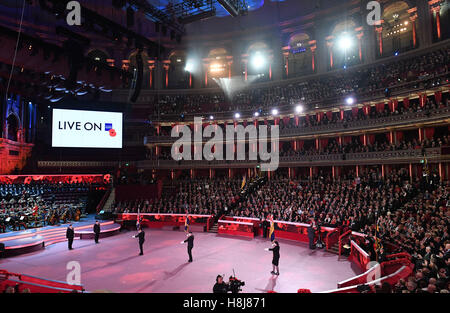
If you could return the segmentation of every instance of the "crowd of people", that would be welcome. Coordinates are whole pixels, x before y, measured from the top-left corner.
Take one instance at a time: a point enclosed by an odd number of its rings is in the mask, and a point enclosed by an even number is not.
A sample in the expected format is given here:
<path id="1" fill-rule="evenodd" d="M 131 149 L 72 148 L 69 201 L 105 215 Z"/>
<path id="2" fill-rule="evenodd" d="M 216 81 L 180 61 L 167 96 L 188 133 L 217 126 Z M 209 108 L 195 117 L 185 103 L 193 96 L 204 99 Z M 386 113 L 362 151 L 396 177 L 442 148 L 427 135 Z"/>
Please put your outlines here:
<path id="1" fill-rule="evenodd" d="M 241 179 L 217 178 L 213 180 L 207 179 L 180 179 L 177 183 L 177 190 L 173 193 L 164 193 L 159 200 L 138 200 L 131 202 L 117 203 L 116 212 L 136 212 L 139 207 L 140 212 L 159 213 L 222 214 L 264 219 L 271 214 L 275 220 L 308 223 L 313 219 L 320 225 L 332 227 L 347 227 L 354 231 L 367 234 L 371 238 L 378 237 L 384 242 L 389 242 L 397 246 L 399 251 L 406 251 L 411 255 L 415 266 L 415 275 L 391 288 L 391 292 L 446 292 L 450 290 L 449 269 L 450 245 L 449 228 L 450 216 L 447 208 L 450 200 L 448 186 L 440 182 L 440 176 L 434 172 L 427 172 L 427 176 L 411 179 L 406 168 L 392 170 L 384 179 L 378 170 L 370 169 L 358 176 L 352 171 L 334 180 L 329 176 L 320 174 L 310 181 L 293 180 L 281 175 L 273 177 L 260 189 L 243 199 L 239 197 Z M 365 247 L 373 260 L 375 252 L 371 245 Z M 377 220 L 379 229 L 376 234 Z"/>
<path id="2" fill-rule="evenodd" d="M 448 66 L 450 59 L 450 46 L 399 61 L 394 59 L 384 63 L 356 69 L 343 70 L 332 74 L 288 84 L 284 83 L 270 87 L 245 89 L 234 93 L 231 97 L 225 96 L 224 92 L 212 92 L 201 94 L 173 95 L 157 95 L 149 102 L 155 104 L 154 113 L 160 115 L 179 115 L 195 113 L 256 110 L 295 104 L 300 102 L 312 105 L 319 102 L 337 100 L 351 94 L 363 97 L 374 97 L 383 96 L 387 89 L 396 87 L 409 82 L 418 82 L 416 88 L 422 87 L 426 80 L 434 79 L 430 86 L 442 84 L 448 80 Z"/>

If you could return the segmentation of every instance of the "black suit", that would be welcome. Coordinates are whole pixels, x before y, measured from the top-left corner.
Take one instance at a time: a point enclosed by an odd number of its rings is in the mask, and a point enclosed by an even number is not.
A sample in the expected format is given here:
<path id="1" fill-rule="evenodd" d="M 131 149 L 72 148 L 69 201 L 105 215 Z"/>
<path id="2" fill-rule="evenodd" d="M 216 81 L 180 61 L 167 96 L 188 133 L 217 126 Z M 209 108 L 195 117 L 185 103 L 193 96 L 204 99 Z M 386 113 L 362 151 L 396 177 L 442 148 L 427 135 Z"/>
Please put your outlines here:
<path id="1" fill-rule="evenodd" d="M 98 223 L 94 224 L 93 230 L 95 235 L 95 243 L 98 243 L 100 232 L 100 224 L 96 224 Z"/>
<path id="2" fill-rule="evenodd" d="M 269 249 L 269 251 L 273 251 L 273 257 L 272 264 L 276 266 L 278 266 L 279 262 L 280 255 L 279 250 L 280 252 L 280 248 L 277 244 L 275 247 Z"/>
<path id="3" fill-rule="evenodd" d="M 314 245 L 315 231 L 313 227 L 311 225 L 307 230 L 309 242 L 309 247 L 310 249 L 314 249 Z"/>
<path id="4" fill-rule="evenodd" d="M 145 241 L 145 233 L 143 230 L 136 235 L 134 236 L 137 237 L 139 240 L 140 254 L 143 255 L 143 245 Z"/>
<path id="5" fill-rule="evenodd" d="M 187 249 L 189 257 L 189 262 L 191 262 L 193 261 L 192 256 L 192 249 L 194 245 L 194 236 L 193 235 L 189 236 L 184 242 L 186 243 L 187 242 L 188 244 Z"/>
<path id="6" fill-rule="evenodd" d="M 268 230 L 269 224 L 267 220 L 265 220 L 262 222 L 263 234 L 263 238 L 267 238 L 268 232 Z"/>
<path id="7" fill-rule="evenodd" d="M 66 233 L 66 237 L 68 240 L 68 249 L 71 250 L 72 250 L 72 246 L 74 238 L 74 229 L 69 227 L 69 229 L 68 227 Z"/>

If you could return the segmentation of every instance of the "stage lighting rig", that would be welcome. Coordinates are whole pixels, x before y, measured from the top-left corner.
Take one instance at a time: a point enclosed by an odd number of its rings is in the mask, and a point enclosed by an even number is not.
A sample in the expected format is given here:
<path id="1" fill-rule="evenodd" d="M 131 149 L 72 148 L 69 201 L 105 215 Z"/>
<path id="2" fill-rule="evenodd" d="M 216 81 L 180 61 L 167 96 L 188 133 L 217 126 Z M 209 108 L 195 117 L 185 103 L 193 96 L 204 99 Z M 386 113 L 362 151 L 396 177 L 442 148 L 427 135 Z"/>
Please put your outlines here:
<path id="1" fill-rule="evenodd" d="M 151 20 L 156 23 L 159 23 L 169 29 L 171 29 L 182 35 L 186 33 L 185 27 L 174 19 L 171 12 L 168 12 L 160 10 L 145 0 L 127 0 L 128 4 L 131 5 L 143 13 Z"/>
<path id="2" fill-rule="evenodd" d="M 216 15 L 216 10 L 213 0 L 190 0 L 188 1 L 183 1 L 177 4 L 174 4 L 170 9 L 172 12 L 177 17 L 179 22 L 183 24 L 187 24 L 196 21 L 211 17 Z"/>
<path id="3" fill-rule="evenodd" d="M 248 7 L 245 1 L 246 0 L 217 0 L 218 3 L 222 5 L 222 6 L 231 16 L 235 17 L 245 15 L 247 15 L 248 11 Z"/>

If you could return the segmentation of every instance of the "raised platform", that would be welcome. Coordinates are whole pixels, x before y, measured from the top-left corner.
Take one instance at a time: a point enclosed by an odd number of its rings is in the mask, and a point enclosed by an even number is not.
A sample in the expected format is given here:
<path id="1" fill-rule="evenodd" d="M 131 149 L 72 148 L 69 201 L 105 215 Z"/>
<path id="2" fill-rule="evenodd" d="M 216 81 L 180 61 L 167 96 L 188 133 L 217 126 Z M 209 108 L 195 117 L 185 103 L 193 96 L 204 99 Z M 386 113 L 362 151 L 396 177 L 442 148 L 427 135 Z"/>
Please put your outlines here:
<path id="1" fill-rule="evenodd" d="M 56 243 L 66 241 L 66 231 L 69 224 L 63 224 L 58 226 L 49 226 L 45 227 L 5 233 L 0 234 L 0 243 L 5 244 L 5 251 L 4 256 L 8 257 L 36 251 Z M 72 223 L 75 229 L 75 239 L 94 239 L 93 226 L 96 221 L 92 220 L 86 221 Z M 114 235 L 120 231 L 121 225 L 117 224 L 112 221 L 109 221 L 100 223 L 101 227 L 101 231 L 100 238 Z"/>
<path id="2" fill-rule="evenodd" d="M 121 227 L 121 225 L 116 223 L 110 222 L 106 222 L 104 223 L 100 223 L 101 227 L 100 238 L 103 238 L 111 236 L 115 234 L 120 231 Z M 93 224 L 91 228 L 81 229 L 75 229 L 75 237 L 79 237 L 79 239 L 94 239 Z"/>

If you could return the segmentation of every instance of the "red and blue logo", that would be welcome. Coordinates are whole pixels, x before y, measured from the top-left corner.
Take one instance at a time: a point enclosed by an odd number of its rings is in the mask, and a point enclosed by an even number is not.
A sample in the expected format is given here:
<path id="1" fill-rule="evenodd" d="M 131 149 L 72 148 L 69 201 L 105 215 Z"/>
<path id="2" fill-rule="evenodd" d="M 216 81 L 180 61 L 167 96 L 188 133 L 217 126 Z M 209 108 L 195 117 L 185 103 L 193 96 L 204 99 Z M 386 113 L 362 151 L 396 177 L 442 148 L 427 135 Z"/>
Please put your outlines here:
<path id="1" fill-rule="evenodd" d="M 105 131 L 108 131 L 110 136 L 113 137 L 115 137 L 117 134 L 113 127 L 112 123 L 105 123 Z"/>

